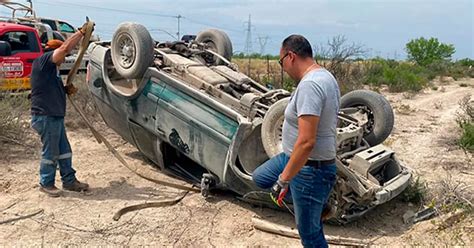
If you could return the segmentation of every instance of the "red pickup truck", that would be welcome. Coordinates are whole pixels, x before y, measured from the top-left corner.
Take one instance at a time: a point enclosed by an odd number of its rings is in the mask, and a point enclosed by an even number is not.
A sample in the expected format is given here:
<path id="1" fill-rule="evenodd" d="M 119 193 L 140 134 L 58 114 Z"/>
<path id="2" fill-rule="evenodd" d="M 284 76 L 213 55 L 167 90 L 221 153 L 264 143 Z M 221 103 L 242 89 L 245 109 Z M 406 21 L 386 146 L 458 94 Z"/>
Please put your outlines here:
<path id="1" fill-rule="evenodd" d="M 22 25 L 4 22 L 0 22 L 0 91 L 15 90 L 25 90 L 30 89 L 30 75 L 33 61 L 38 57 L 44 53 L 37 32 L 34 28 Z"/>

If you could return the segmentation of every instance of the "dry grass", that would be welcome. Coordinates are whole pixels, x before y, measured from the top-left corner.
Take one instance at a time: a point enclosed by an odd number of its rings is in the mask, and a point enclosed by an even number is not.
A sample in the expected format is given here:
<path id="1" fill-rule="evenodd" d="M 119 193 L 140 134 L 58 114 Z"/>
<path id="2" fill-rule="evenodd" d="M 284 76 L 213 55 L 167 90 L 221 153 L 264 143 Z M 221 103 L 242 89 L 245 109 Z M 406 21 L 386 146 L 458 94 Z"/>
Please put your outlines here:
<path id="1" fill-rule="evenodd" d="M 295 85 L 293 80 L 285 73 L 283 73 L 277 60 L 255 59 L 250 59 L 250 68 L 248 59 L 237 59 L 233 58 L 232 62 L 238 65 L 240 71 L 265 86 L 276 88 L 283 88 L 287 90 L 292 91 Z M 357 89 L 363 88 L 363 86 L 360 82 L 360 78 L 363 76 L 366 65 L 367 64 L 346 62 L 338 64 L 335 68 L 331 63 L 325 61 L 319 61 L 321 65 L 333 73 L 339 84 L 342 94 Z"/>
<path id="2" fill-rule="evenodd" d="M 81 73 L 77 75 L 74 82 L 74 87 L 78 88 L 78 92 L 73 96 L 73 98 L 77 105 L 92 123 L 101 122 L 102 119 L 98 112 L 94 103 L 90 92 L 87 87 L 85 76 L 86 75 Z M 77 112 L 69 101 L 67 104 L 67 112 L 65 122 L 66 127 L 70 130 L 83 129 L 88 128 L 86 124 L 78 112 Z"/>
<path id="3" fill-rule="evenodd" d="M 28 147 L 35 147 L 35 140 L 30 138 L 33 132 L 30 127 L 30 108 L 31 104 L 28 98 L 28 92 L 24 91 L 25 92 L 3 92 L 0 96 L 0 142 L 12 143 Z"/>
<path id="4" fill-rule="evenodd" d="M 34 130 L 30 127 L 31 116 L 30 112 L 31 102 L 28 98 L 29 91 L 21 92 L 1 92 L 0 99 L 0 143 L 18 145 L 30 148 L 37 148 L 40 142 Z M 75 100 L 89 119 L 93 122 L 102 121 L 93 104 L 91 95 L 87 88 L 85 81 L 85 74 L 77 74 L 75 85 L 79 90 L 75 96 Z M 67 115 L 65 121 L 69 130 L 73 130 L 87 127 L 78 113 L 68 101 L 67 106 Z M 0 150 L 7 149 L 11 149 L 0 144 Z"/>
<path id="5" fill-rule="evenodd" d="M 469 185 L 462 181 L 453 179 L 450 173 L 449 174 L 447 170 L 446 176 L 439 182 L 437 184 L 433 191 L 433 198 L 432 202 L 441 212 L 446 213 L 454 211 L 458 209 L 464 209 L 470 212 L 472 211 L 473 207 L 472 203 L 474 199 L 474 193 L 471 185 Z"/>
<path id="6" fill-rule="evenodd" d="M 394 107 L 396 113 L 398 114 L 405 115 L 409 115 L 417 111 L 413 108 L 409 105 L 407 104 L 400 104 L 400 105 Z"/>

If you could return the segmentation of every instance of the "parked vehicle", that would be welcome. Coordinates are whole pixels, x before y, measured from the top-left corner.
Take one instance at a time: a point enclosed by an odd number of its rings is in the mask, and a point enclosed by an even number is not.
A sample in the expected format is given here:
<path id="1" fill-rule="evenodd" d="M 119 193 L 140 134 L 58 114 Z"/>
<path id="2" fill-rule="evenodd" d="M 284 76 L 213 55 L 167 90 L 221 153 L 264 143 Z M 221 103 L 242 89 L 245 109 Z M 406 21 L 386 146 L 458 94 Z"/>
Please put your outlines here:
<path id="1" fill-rule="evenodd" d="M 34 28 L 37 30 L 43 49 L 45 48 L 46 44 L 49 40 L 56 39 L 64 41 L 77 31 L 72 25 L 64 21 L 50 18 L 37 17 L 31 2 L 27 5 L 20 3 L 8 1 L 10 2 L 1 2 L 0 5 L 10 10 L 12 15 L 5 17 L 0 17 L 0 21 L 19 24 L 29 26 Z M 60 65 L 60 73 L 63 75 L 68 74 L 78 56 L 73 55 L 78 52 L 78 48 L 72 51 L 72 55 L 67 56 L 65 62 Z M 86 53 L 81 63 L 78 71 L 85 71 L 89 58 Z M 98 36 L 93 36 L 91 40 L 95 41 L 99 40 Z"/>
<path id="2" fill-rule="evenodd" d="M 31 88 L 29 78 L 33 61 L 43 53 L 40 41 L 36 29 L 22 25 L 10 23 L 0 22 L 0 91 L 13 90 L 25 90 Z"/>
<path id="3" fill-rule="evenodd" d="M 231 190 L 250 202 L 269 203 L 269 195 L 256 187 L 251 177 L 253 170 L 270 157 L 282 151 L 281 140 L 281 128 L 290 92 L 280 89 L 270 90 L 239 71 L 236 65 L 230 62 L 232 54 L 232 44 L 228 36 L 220 30 L 211 29 L 200 32 L 194 41 L 158 42 L 153 40 L 144 26 L 136 23 L 121 23 L 115 32 L 112 41 L 93 42 L 88 49 L 91 58 L 87 76 L 88 88 L 93 96 L 94 102 L 107 125 L 132 144 L 163 171 L 168 171 L 189 181 L 200 184 L 203 196 L 207 195 L 211 189 L 216 188 Z M 392 199 L 403 191 L 409 183 L 412 172 L 397 159 L 394 151 L 381 144 L 391 132 L 393 125 L 393 112 L 387 100 L 382 96 L 374 92 L 363 90 L 350 92 L 342 97 L 337 132 L 337 156 L 338 178 L 330 200 L 337 208 L 337 214 L 331 221 L 343 223 L 356 219 L 372 208 Z"/>

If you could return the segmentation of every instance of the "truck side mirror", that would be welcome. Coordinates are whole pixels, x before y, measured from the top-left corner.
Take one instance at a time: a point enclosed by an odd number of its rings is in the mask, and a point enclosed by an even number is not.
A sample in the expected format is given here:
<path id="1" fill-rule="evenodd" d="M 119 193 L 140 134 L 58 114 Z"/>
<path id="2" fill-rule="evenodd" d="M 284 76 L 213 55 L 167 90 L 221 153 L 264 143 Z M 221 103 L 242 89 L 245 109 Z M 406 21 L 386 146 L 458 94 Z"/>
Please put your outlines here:
<path id="1" fill-rule="evenodd" d="M 5 41 L 0 41 L 0 56 L 11 56 L 11 47 L 9 43 Z"/>

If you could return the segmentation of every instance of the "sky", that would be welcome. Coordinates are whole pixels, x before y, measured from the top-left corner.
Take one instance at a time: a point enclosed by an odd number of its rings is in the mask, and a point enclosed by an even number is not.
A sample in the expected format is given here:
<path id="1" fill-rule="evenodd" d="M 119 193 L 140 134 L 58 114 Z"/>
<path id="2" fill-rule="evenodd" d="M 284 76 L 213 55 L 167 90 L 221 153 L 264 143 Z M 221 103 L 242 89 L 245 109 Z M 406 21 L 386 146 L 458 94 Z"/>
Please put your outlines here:
<path id="1" fill-rule="evenodd" d="M 216 28 L 225 31 L 232 41 L 234 53 L 245 52 L 249 15 L 251 22 L 251 47 L 253 52 L 269 54 L 278 54 L 282 40 L 290 34 L 300 34 L 305 36 L 313 46 L 324 44 L 334 36 L 343 35 L 347 38 L 347 42 L 363 45 L 369 57 L 379 56 L 392 59 L 406 59 L 405 44 L 412 39 L 423 37 L 435 37 L 441 42 L 455 45 L 456 52 L 453 56 L 454 59 L 469 58 L 474 59 L 474 0 L 326 0 L 242 0 L 238 1 L 218 0 L 181 1 L 141 0 L 130 1 L 118 0 L 86 0 L 78 1 L 56 0 L 32 0 L 38 16 L 62 19 L 76 26 L 81 26 L 87 15 L 96 23 L 96 33 L 104 40 L 110 40 L 117 25 L 122 22 L 128 21 L 139 22 L 147 27 L 155 40 L 162 41 L 174 40 L 178 30 L 178 18 L 180 22 L 180 34 L 195 34 L 207 28 Z M 0 7 L 0 15 L 5 15 L 6 9 Z"/>

